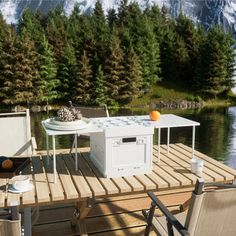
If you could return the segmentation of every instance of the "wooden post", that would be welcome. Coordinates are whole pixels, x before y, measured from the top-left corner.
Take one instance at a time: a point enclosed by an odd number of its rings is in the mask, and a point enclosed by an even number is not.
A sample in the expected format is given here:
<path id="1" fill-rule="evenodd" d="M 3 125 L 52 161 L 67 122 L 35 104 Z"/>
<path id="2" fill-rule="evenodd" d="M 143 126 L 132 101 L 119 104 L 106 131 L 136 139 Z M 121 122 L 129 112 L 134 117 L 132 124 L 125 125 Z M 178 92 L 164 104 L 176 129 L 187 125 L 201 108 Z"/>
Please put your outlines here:
<path id="1" fill-rule="evenodd" d="M 90 211 L 94 201 L 92 198 L 87 198 L 87 199 L 79 201 L 76 204 L 76 206 L 73 218 L 72 217 L 71 225 L 74 227 L 79 228 L 80 235 L 83 236 L 88 236 L 86 226 L 85 219 Z"/>

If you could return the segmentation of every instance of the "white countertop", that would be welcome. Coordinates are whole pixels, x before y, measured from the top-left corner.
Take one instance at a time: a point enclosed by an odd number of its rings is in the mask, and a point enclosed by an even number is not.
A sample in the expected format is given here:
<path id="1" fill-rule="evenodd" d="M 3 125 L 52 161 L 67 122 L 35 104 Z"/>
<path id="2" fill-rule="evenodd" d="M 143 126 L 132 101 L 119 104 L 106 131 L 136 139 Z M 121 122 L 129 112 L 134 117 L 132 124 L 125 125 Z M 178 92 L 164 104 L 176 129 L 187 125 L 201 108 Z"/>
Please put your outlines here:
<path id="1" fill-rule="evenodd" d="M 113 129 L 121 129 L 130 128 L 135 129 L 147 127 L 160 128 L 184 127 L 191 126 L 199 126 L 200 123 L 176 115 L 170 114 L 163 114 L 158 121 L 151 121 L 148 115 L 136 116 L 124 116 L 110 117 L 94 118 L 90 118 L 88 127 L 83 129 L 65 130 L 57 130 L 51 129 L 45 126 L 49 119 L 41 122 L 45 130 L 48 135 L 55 135 L 78 134 L 78 135 L 87 133 L 98 132 L 102 132 Z"/>

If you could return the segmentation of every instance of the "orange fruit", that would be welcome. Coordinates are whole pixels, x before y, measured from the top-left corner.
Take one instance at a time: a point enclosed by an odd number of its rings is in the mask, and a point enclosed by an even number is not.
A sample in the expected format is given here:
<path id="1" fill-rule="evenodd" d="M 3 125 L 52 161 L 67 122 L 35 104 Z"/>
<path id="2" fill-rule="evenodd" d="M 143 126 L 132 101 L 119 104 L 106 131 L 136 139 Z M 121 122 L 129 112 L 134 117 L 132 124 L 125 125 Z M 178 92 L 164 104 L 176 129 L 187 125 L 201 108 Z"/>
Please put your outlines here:
<path id="1" fill-rule="evenodd" d="M 160 119 L 160 112 L 155 110 L 153 112 L 152 110 L 149 114 L 149 116 L 152 121 L 156 121 Z"/>
<path id="2" fill-rule="evenodd" d="M 7 169 L 11 169 L 13 166 L 13 162 L 9 159 L 7 159 L 3 161 L 2 164 L 2 168 Z"/>

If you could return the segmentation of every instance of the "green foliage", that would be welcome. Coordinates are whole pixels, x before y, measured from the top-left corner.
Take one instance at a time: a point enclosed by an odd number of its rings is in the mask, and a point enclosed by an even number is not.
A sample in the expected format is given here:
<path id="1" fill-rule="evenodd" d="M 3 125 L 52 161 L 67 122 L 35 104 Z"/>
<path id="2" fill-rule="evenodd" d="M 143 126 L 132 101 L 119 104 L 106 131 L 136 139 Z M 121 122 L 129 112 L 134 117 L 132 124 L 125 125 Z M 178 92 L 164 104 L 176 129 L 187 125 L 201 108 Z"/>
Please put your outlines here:
<path id="1" fill-rule="evenodd" d="M 161 90 L 152 94 L 152 89 L 161 81 L 174 83 L 179 86 L 186 86 L 194 96 L 189 98 L 195 101 L 207 97 L 225 97 L 234 85 L 232 78 L 234 73 L 234 52 L 233 48 L 234 42 L 232 35 L 217 27 L 212 27 L 208 33 L 201 27 L 196 27 L 191 20 L 182 13 L 174 19 L 172 19 L 165 5 L 160 10 L 156 4 L 151 7 L 147 4 L 143 11 L 135 1 L 121 0 L 118 10 L 110 9 L 106 15 L 102 7 L 101 1 L 97 0 L 94 9 L 91 14 L 81 14 L 80 5 L 76 4 L 70 16 L 65 15 L 60 4 L 46 16 L 39 12 L 34 13 L 28 9 L 24 11 L 17 27 L 17 32 L 14 27 L 7 25 L 0 14 L 0 94 L 1 102 L 6 104 L 31 103 L 35 102 L 39 103 L 72 100 L 80 104 L 95 104 L 100 105 L 105 102 L 114 105 L 127 103 L 144 95 L 145 91 L 149 91 L 148 97 L 156 99 L 166 96 Z M 178 95 L 175 91 L 167 96 Z"/>
<path id="2" fill-rule="evenodd" d="M 125 81 L 125 82 L 123 86 L 120 90 L 120 98 L 121 102 L 125 103 L 130 102 L 133 98 L 137 98 L 140 94 L 140 89 L 142 85 L 142 68 L 139 59 L 137 55 L 131 47 L 125 59 L 124 77 Z"/>
<path id="3" fill-rule="evenodd" d="M 94 101 L 95 105 L 101 106 L 102 105 L 106 103 L 106 89 L 107 89 L 105 85 L 105 77 L 103 72 L 102 69 L 101 65 L 99 65 L 97 71 L 95 78 L 94 87 L 94 92 L 95 96 Z"/>
<path id="4" fill-rule="evenodd" d="M 197 96 L 190 94 L 186 96 L 186 100 L 190 101 L 201 102 L 202 100 L 203 99 L 199 96 Z"/>
<path id="5" fill-rule="evenodd" d="M 0 74 L 0 79 L 3 83 L 0 89 L 2 98 L 3 98 L 2 102 L 6 105 L 27 103 L 28 104 L 37 102 L 37 101 L 41 95 L 41 90 L 39 89 L 41 84 L 38 68 L 38 59 L 33 42 L 30 39 L 27 34 L 22 35 L 22 37 L 18 38 L 11 34 L 8 40 L 5 44 L 3 48 L 3 52 L 1 57 Z"/>
<path id="6" fill-rule="evenodd" d="M 70 96 L 71 91 L 69 90 L 73 87 L 73 83 L 75 79 L 77 66 L 76 60 L 75 51 L 74 47 L 69 43 L 68 42 L 64 49 L 63 54 L 61 57 L 58 70 L 57 77 L 59 81 L 60 86 L 58 87 L 58 91 L 60 95 L 60 98 L 65 101 L 71 100 L 71 94 Z"/>
<path id="7" fill-rule="evenodd" d="M 85 50 L 83 53 L 78 63 L 77 73 L 76 74 L 73 89 L 72 94 L 73 92 L 73 101 L 80 104 L 89 104 L 91 101 L 91 95 L 92 89 L 91 91 L 92 85 L 92 81 L 91 81 L 93 76 L 92 73 L 92 65 L 91 67 L 90 61 Z"/>
<path id="8" fill-rule="evenodd" d="M 41 79 L 42 82 L 40 88 L 42 92 L 42 95 L 41 95 L 39 100 L 43 102 L 50 102 L 59 97 L 59 94 L 57 90 L 59 84 L 59 80 L 56 78 L 57 70 L 54 55 L 52 50 L 48 43 L 47 38 L 46 40 L 45 35 L 41 40 L 41 45 L 39 51 L 39 62 L 40 68 L 39 72 Z"/>
<path id="9" fill-rule="evenodd" d="M 108 99 L 108 103 L 112 103 L 114 101 L 118 101 L 122 99 L 122 96 L 120 96 L 120 92 L 122 89 L 126 84 L 126 82 L 124 78 L 124 67 L 123 63 L 124 59 L 124 55 L 123 51 L 120 46 L 120 41 L 116 30 L 113 30 L 113 32 L 111 36 L 109 48 L 106 61 L 105 64 L 105 74 L 108 91 L 107 92 L 109 95 Z"/>
<path id="10" fill-rule="evenodd" d="M 230 34 L 225 33 L 222 29 L 217 26 L 213 26 L 208 33 L 207 37 L 203 45 L 201 53 L 201 60 L 199 64 L 200 71 L 200 75 L 198 75 L 198 79 L 200 80 L 198 89 L 203 95 L 215 98 L 220 95 L 225 95 L 229 92 L 233 85 L 232 76 L 233 78 L 234 64 L 234 51 L 232 46 L 235 43 Z"/>

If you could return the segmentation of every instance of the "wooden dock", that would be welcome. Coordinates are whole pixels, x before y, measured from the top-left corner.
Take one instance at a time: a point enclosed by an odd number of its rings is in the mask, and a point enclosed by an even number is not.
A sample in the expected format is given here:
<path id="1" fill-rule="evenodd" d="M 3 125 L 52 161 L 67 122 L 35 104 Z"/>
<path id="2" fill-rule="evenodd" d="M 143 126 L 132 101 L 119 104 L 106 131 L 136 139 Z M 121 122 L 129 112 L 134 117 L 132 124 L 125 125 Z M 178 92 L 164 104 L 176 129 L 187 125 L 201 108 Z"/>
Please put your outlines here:
<path id="1" fill-rule="evenodd" d="M 34 191 L 21 194 L 15 194 L 7 192 L 9 179 L 1 179 L 2 186 L 6 186 L 0 191 L 1 207 L 8 207 L 17 201 L 22 208 L 29 206 L 40 206 L 40 217 L 33 227 L 33 235 L 79 235 L 85 232 L 99 236 L 104 234 L 109 235 L 143 235 L 145 224 L 141 211 L 143 209 L 149 208 L 150 200 L 145 193 L 148 191 L 153 191 L 163 198 L 166 205 L 176 208 L 187 199 L 188 199 L 198 177 L 202 177 L 208 182 L 232 182 L 236 177 L 236 170 L 229 167 L 201 153 L 196 151 L 195 154 L 197 158 L 204 160 L 204 170 L 202 176 L 198 176 L 190 172 L 190 162 L 192 155 L 192 149 L 185 145 L 179 143 L 170 145 L 170 152 L 167 153 L 165 144 L 161 146 L 161 162 L 158 164 L 157 155 L 157 147 L 154 145 L 153 156 L 153 170 L 151 174 L 114 178 L 104 178 L 97 170 L 88 158 L 89 152 L 89 148 L 81 148 L 79 159 L 79 170 L 75 171 L 74 159 L 71 155 L 63 154 L 57 156 L 57 163 L 58 179 L 57 184 L 53 183 L 53 173 L 52 158 L 50 158 L 50 163 L 48 166 L 46 156 L 42 155 L 36 157 L 32 157 L 32 162 L 23 172 L 23 174 L 29 175 L 34 185 Z M 71 220 L 75 207 L 75 203 L 79 201 L 79 207 L 83 213 L 78 225 L 74 228 L 71 227 Z"/>

